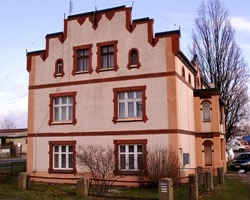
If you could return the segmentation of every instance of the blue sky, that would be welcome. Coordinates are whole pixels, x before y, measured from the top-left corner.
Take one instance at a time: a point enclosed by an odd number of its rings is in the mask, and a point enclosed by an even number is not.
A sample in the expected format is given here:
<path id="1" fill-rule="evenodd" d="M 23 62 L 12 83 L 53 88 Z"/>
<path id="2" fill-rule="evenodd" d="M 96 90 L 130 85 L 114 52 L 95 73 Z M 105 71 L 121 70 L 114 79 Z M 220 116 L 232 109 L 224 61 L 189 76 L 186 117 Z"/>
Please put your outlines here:
<path id="1" fill-rule="evenodd" d="M 1 30 L 0 33 L 0 67 L 1 71 L 0 76 L 1 83 L 0 88 L 0 123 L 4 118 L 8 118 L 15 122 L 17 128 L 23 128 L 27 127 L 28 89 L 28 73 L 26 70 L 26 52 L 40 50 L 45 48 L 45 38 L 46 34 L 63 31 L 63 19 L 69 15 L 69 0 L 9 0 L 1 2 L 0 23 Z M 203 0 L 193 0 L 189 1 L 185 0 L 158 0 L 160 1 L 142 0 L 127 1 L 119 0 L 71 0 L 73 4 L 72 14 L 77 14 L 92 11 L 96 8 L 99 10 L 122 5 L 133 6 L 133 19 L 148 17 L 154 19 L 154 32 L 169 31 L 181 28 L 181 49 L 189 58 L 188 46 L 191 42 L 191 32 L 198 7 Z M 236 32 L 236 41 L 241 48 L 244 56 L 250 67 L 250 11 L 249 13 L 250 4 L 250 0 L 223 0 L 225 6 L 229 9 L 231 22 Z"/>

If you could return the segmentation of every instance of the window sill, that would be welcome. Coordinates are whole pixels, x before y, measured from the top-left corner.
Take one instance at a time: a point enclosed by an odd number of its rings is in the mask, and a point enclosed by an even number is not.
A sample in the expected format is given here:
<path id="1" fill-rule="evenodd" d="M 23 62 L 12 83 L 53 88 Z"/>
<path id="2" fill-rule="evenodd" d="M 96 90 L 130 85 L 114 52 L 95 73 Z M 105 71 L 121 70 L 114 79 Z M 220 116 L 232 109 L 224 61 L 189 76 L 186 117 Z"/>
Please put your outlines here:
<path id="1" fill-rule="evenodd" d="M 143 119 L 141 118 L 121 118 L 117 119 L 117 122 L 125 122 L 138 121 L 143 121 Z"/>
<path id="2" fill-rule="evenodd" d="M 53 170 L 49 170 L 49 173 L 54 173 L 67 174 L 75 174 L 73 169 L 67 170 L 51 169 Z"/>
<path id="3" fill-rule="evenodd" d="M 73 122 L 71 121 L 55 121 L 50 124 L 52 125 L 58 125 L 69 124 L 73 124 Z"/>
<path id="4" fill-rule="evenodd" d="M 100 72 L 105 71 L 111 71 L 115 70 L 113 67 L 111 68 L 102 68 L 101 67 Z"/>
<path id="5" fill-rule="evenodd" d="M 211 120 L 203 120 L 203 122 L 211 122 Z"/>
<path id="6" fill-rule="evenodd" d="M 74 73 L 76 74 L 74 75 L 83 74 L 89 73 L 89 71 L 78 71 Z"/>

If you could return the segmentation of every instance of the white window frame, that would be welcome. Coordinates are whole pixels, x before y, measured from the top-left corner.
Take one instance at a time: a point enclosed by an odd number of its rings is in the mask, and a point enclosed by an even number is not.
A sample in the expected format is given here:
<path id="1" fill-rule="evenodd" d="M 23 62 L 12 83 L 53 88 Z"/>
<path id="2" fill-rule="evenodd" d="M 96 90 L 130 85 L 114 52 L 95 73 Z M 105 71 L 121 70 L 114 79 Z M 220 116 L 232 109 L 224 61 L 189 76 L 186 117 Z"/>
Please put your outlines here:
<path id="1" fill-rule="evenodd" d="M 143 101 L 142 100 L 142 91 L 121 91 L 123 92 L 118 92 L 118 117 L 119 119 L 130 118 L 142 118 L 143 113 L 142 106 Z M 132 103 L 133 112 L 131 116 L 131 113 L 129 111 L 129 105 L 131 105 Z M 132 98 L 129 97 L 129 93 L 131 94 L 132 92 L 133 96 Z M 121 94 L 124 94 L 124 98 L 123 99 L 121 98 L 120 97 Z M 138 98 L 138 94 L 140 93 L 139 97 Z M 122 113 L 123 112 L 125 113 Z"/>
<path id="2" fill-rule="evenodd" d="M 138 171 L 143 169 L 140 169 L 139 170 L 138 157 L 140 155 L 141 155 L 142 163 L 143 161 L 143 144 L 120 144 L 118 147 L 119 151 L 118 149 L 119 166 L 119 170 L 122 171 Z M 125 155 L 125 168 L 122 168 L 121 159 L 121 155 Z M 133 162 L 133 166 L 131 169 L 129 161 L 130 163 L 129 156 L 132 155 L 134 156 Z M 133 146 L 134 147 L 134 151 L 133 152 L 129 152 L 129 146 Z M 121 152 L 121 146 L 124 146 L 125 148 L 125 152 Z M 141 146 L 141 152 L 139 151 L 138 150 L 138 146 Z M 140 164 L 142 165 L 141 167 L 143 168 L 143 163 Z"/>
<path id="3" fill-rule="evenodd" d="M 72 121 L 73 119 L 73 97 L 71 96 L 64 96 L 60 97 L 54 97 L 53 100 L 53 108 L 54 112 L 53 121 L 57 122 L 58 121 Z M 63 98 L 66 98 L 66 103 L 62 103 Z M 58 101 L 59 99 L 59 103 L 57 104 L 55 103 L 57 99 Z M 65 112 L 63 112 L 63 109 L 65 109 Z M 56 111 L 58 108 L 58 112 Z M 57 115 L 59 116 L 56 116 Z"/>
<path id="4" fill-rule="evenodd" d="M 71 170 L 73 169 L 73 145 L 54 145 L 53 148 L 53 169 L 60 170 Z M 67 150 L 63 152 L 62 149 L 64 146 L 66 149 Z M 65 163 L 63 163 L 63 157 L 65 154 Z M 58 151 L 56 153 L 55 148 L 58 147 Z M 54 166 L 57 164 L 55 163 L 58 163 L 58 166 Z M 72 167 L 70 167 L 70 161 L 71 163 L 71 165 Z M 70 146 L 71 148 L 72 151 L 70 151 Z M 56 162 L 57 158 L 59 160 Z M 57 156 L 59 157 L 56 158 L 56 156 Z M 62 165 L 65 164 L 65 166 Z M 70 157 L 71 154 L 71 158 Z M 69 160 L 71 159 L 71 161 Z"/>

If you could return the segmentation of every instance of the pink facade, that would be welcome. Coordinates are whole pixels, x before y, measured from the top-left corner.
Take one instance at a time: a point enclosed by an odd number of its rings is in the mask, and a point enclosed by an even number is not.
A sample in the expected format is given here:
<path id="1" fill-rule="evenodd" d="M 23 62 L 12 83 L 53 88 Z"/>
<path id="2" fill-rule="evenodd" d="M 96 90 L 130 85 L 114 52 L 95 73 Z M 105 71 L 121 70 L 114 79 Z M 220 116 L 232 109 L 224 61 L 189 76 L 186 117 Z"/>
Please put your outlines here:
<path id="1" fill-rule="evenodd" d="M 64 20 L 64 32 L 46 35 L 46 50 L 27 53 L 27 69 L 29 73 L 28 145 L 28 162 L 27 171 L 33 176 L 56 177 L 78 177 L 81 171 L 76 161 L 77 145 L 97 144 L 114 148 L 115 161 L 114 166 L 116 173 L 135 176 L 139 174 L 139 168 L 143 167 L 147 172 L 147 152 L 149 148 L 158 145 L 173 146 L 179 156 L 182 168 L 194 168 L 201 166 L 213 168 L 225 166 L 225 153 L 223 101 L 220 99 L 218 90 L 211 88 L 202 80 L 196 61 L 190 61 L 180 50 L 180 30 L 158 33 L 153 34 L 153 20 L 148 18 L 131 20 L 131 8 L 121 6 L 105 10 L 71 16 Z M 122 153 L 126 158 L 128 148 L 132 148 L 133 165 L 131 170 L 126 160 L 122 161 Z M 136 160 L 139 156 L 143 161 L 143 166 L 139 166 Z"/>

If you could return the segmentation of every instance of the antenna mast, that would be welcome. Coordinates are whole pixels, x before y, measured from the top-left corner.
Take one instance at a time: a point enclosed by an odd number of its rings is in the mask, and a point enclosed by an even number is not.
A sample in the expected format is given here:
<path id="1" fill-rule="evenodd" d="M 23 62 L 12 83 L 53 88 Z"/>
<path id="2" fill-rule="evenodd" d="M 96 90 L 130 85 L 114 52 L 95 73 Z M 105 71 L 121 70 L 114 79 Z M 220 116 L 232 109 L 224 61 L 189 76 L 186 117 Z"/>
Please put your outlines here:
<path id="1" fill-rule="evenodd" d="M 69 9 L 69 14 L 70 16 L 73 11 L 73 4 L 72 0 L 70 0 Z"/>

